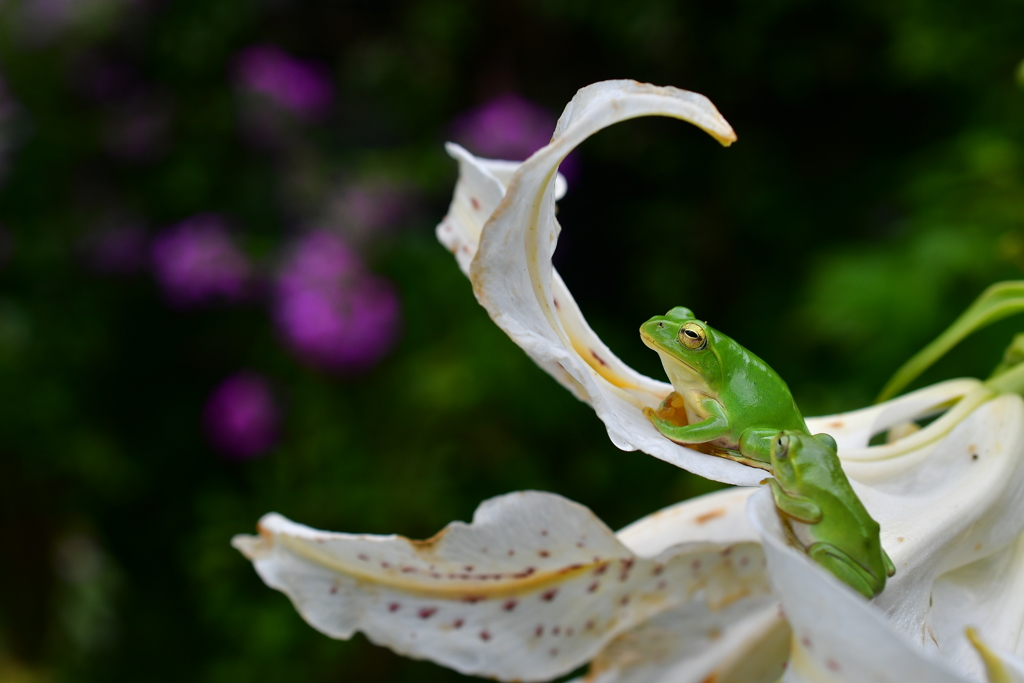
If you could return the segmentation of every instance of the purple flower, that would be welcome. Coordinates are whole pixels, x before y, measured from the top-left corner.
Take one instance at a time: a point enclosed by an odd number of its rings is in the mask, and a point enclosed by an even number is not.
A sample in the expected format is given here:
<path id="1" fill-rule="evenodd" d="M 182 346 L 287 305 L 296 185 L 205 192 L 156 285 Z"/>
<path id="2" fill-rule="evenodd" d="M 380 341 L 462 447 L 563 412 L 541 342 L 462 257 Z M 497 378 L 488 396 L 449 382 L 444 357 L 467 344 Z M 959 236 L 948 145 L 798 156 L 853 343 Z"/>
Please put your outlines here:
<path id="1" fill-rule="evenodd" d="M 303 117 L 314 118 L 323 115 L 333 100 L 333 89 L 329 73 L 323 66 L 294 58 L 276 46 L 268 45 L 256 45 L 243 50 L 236 59 L 236 78 L 243 88 L 267 97 L 281 107 Z"/>
<path id="2" fill-rule="evenodd" d="M 377 361 L 389 350 L 397 335 L 399 322 L 398 299 L 391 285 L 385 280 L 367 273 L 356 256 L 335 233 L 320 229 L 301 238 L 283 265 L 275 283 L 274 318 L 284 340 L 305 363 L 328 370 L 345 371 L 364 369 Z"/>
<path id="3" fill-rule="evenodd" d="M 546 109 L 515 94 L 505 94 L 491 100 L 459 117 L 453 124 L 453 132 L 456 140 L 463 144 L 473 153 L 486 157 L 522 161 L 549 142 L 555 126 L 555 118 Z"/>
<path id="4" fill-rule="evenodd" d="M 211 445 L 229 457 L 240 459 L 247 459 L 263 454 L 276 443 L 279 433 L 279 412 L 268 381 L 259 373 L 244 371 L 229 377 L 213 390 L 204 407 L 203 418 L 206 433 Z"/>
<path id="5" fill-rule="evenodd" d="M 154 239 L 151 250 L 152 261 L 156 277 L 168 300 L 174 305 L 184 307 L 203 305 L 215 300 L 234 302 L 244 299 L 250 290 L 251 268 L 248 261 L 229 236 L 224 220 L 216 214 L 199 214 L 163 232 Z"/>

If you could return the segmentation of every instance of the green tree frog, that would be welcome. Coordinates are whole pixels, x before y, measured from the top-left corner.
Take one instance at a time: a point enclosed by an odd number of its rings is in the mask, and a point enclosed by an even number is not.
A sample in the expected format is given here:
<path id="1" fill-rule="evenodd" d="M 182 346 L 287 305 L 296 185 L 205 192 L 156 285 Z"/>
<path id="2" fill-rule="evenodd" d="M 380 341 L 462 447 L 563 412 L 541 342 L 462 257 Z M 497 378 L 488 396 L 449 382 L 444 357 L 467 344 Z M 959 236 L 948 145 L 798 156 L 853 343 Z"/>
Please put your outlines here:
<path id="1" fill-rule="evenodd" d="M 784 430 L 771 440 L 770 456 L 774 477 L 766 480 L 771 488 L 776 506 L 796 539 L 812 559 L 869 599 L 882 592 L 887 578 L 895 574 L 895 566 L 881 545 L 879 524 L 871 517 L 855 493 L 840 465 L 834 440 L 827 434 L 814 435 Z"/>
<path id="2" fill-rule="evenodd" d="M 655 316 L 641 326 L 640 333 L 644 343 L 658 353 L 674 390 L 657 409 L 645 408 L 644 412 L 664 436 L 677 443 L 697 446 L 699 450 L 768 470 L 770 442 L 780 430 L 809 431 L 785 381 L 762 360 L 726 335 L 697 320 L 689 308 L 675 307 L 664 316 Z"/>

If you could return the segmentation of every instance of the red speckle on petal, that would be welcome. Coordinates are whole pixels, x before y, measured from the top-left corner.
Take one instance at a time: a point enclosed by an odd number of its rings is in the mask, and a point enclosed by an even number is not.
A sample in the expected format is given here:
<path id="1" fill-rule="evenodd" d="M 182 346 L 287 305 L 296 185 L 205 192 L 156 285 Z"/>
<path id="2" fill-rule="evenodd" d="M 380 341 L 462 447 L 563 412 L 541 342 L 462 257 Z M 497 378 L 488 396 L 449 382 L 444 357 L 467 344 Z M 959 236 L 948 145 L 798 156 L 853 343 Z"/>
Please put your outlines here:
<path id="1" fill-rule="evenodd" d="M 418 611 L 418 616 L 422 619 L 427 619 L 434 615 L 437 611 L 437 607 L 426 607 L 428 608 L 423 608 Z"/>
<path id="2" fill-rule="evenodd" d="M 361 553 L 357 555 L 358 559 L 362 560 L 363 561 L 368 561 L 371 559 L 366 555 L 362 553 Z"/>
<path id="3" fill-rule="evenodd" d="M 605 563 L 596 567 L 594 571 L 595 575 L 600 575 L 604 573 L 607 569 L 609 564 Z"/>
<path id="4" fill-rule="evenodd" d="M 549 602 L 553 600 L 557 594 L 557 589 L 551 589 L 542 594 L 542 599 Z"/>
<path id="5" fill-rule="evenodd" d="M 462 598 L 462 601 L 467 603 L 474 604 L 481 601 L 485 599 L 485 596 L 473 595 L 469 595 Z"/>
<path id="6" fill-rule="evenodd" d="M 832 671 L 837 672 L 840 670 L 840 665 L 836 661 L 832 659 L 828 659 L 826 663 L 828 668 Z"/>
<path id="7" fill-rule="evenodd" d="M 652 571 L 652 575 L 654 576 L 658 576 L 662 574 L 664 570 L 664 566 L 662 565 L 656 565 Z"/>
<path id="8" fill-rule="evenodd" d="M 395 612 L 400 609 L 400 604 L 398 603 L 391 603 L 388 608 L 389 612 Z"/>
<path id="9" fill-rule="evenodd" d="M 453 624 L 453 628 L 458 629 L 460 629 L 464 624 L 464 620 L 460 618 L 456 620 Z"/>
<path id="10" fill-rule="evenodd" d="M 587 621 L 585 625 L 585 629 L 589 631 L 593 629 L 595 625 L 595 620 L 591 619 Z"/>
<path id="11" fill-rule="evenodd" d="M 542 536 L 546 536 L 548 535 L 548 531 L 545 529 L 540 532 Z"/>
<path id="12" fill-rule="evenodd" d="M 550 552 L 547 550 L 543 550 L 543 549 L 538 551 L 538 555 L 541 557 L 545 558 L 550 556 Z"/>
<path id="13" fill-rule="evenodd" d="M 512 549 L 510 549 L 507 554 L 509 555 L 507 556 L 513 556 L 515 553 L 516 552 Z"/>
<path id="14" fill-rule="evenodd" d="M 587 589 L 588 593 L 592 593 L 596 592 L 600 585 L 600 582 L 594 581 Z"/>
<path id="15" fill-rule="evenodd" d="M 329 592 L 332 596 L 338 592 L 338 586 L 333 584 L 329 590 Z"/>
<path id="16" fill-rule="evenodd" d="M 503 610 L 510 612 L 514 610 L 518 603 L 516 599 L 509 599 L 503 606 Z"/>
<path id="17" fill-rule="evenodd" d="M 471 197 L 470 200 L 472 206 L 474 210 L 479 210 L 480 208 L 480 204 L 476 197 Z"/>
<path id="18" fill-rule="evenodd" d="M 566 629 L 566 637 L 570 637 L 574 635 L 574 628 L 570 627 Z"/>
<path id="19" fill-rule="evenodd" d="M 490 640 L 491 638 L 491 634 L 487 631 L 485 630 L 480 632 L 480 636 L 481 640 L 485 641 L 485 642 Z"/>
<path id="20" fill-rule="evenodd" d="M 623 596 L 620 600 L 620 605 L 625 606 L 629 603 L 630 599 L 630 596 L 626 595 L 627 596 Z"/>
<path id="21" fill-rule="evenodd" d="M 466 565 L 465 564 L 464 569 L 467 572 L 471 572 L 474 570 L 474 566 L 472 565 Z"/>
<path id="22" fill-rule="evenodd" d="M 534 633 L 535 637 L 540 637 L 542 636 L 544 632 L 544 628 L 542 625 L 538 625 L 536 628 Z"/>
<path id="23" fill-rule="evenodd" d="M 809 638 L 805 636 L 801 639 L 801 643 L 805 648 L 809 649 L 813 646 Z"/>
<path id="24" fill-rule="evenodd" d="M 556 648 L 552 648 L 550 651 L 550 655 L 553 657 L 557 656 L 559 652 L 560 651 Z"/>
<path id="25" fill-rule="evenodd" d="M 561 631 L 561 629 L 559 626 L 555 626 L 552 630 L 552 635 L 556 636 L 560 635 Z"/>

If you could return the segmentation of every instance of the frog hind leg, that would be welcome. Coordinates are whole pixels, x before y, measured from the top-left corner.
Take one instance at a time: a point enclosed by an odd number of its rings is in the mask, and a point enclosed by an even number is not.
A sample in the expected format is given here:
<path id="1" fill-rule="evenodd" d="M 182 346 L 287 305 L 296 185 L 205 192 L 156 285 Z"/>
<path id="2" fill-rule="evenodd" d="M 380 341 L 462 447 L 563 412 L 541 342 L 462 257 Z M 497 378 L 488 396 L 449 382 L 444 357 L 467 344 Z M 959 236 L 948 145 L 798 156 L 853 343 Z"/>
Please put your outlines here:
<path id="1" fill-rule="evenodd" d="M 740 435 L 739 451 L 746 459 L 761 462 L 770 467 L 770 446 L 772 439 L 779 435 L 780 429 L 764 428 L 749 428 Z"/>
<path id="2" fill-rule="evenodd" d="M 867 599 L 873 598 L 884 589 L 885 581 L 877 581 L 862 567 L 857 563 L 846 553 L 834 545 L 826 543 L 815 543 L 808 550 L 809 556 L 842 581 L 853 588 Z"/>

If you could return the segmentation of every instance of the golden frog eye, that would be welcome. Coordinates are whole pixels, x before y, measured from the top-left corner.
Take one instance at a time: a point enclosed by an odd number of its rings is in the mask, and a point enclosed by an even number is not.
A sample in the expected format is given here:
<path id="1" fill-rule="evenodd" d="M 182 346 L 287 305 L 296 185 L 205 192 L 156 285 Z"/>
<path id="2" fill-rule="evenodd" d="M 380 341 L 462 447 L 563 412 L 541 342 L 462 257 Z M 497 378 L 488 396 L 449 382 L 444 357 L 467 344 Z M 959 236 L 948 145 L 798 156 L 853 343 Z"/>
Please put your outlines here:
<path id="1" fill-rule="evenodd" d="M 685 347 L 692 350 L 700 350 L 705 348 L 707 340 L 706 332 L 700 324 L 692 322 L 683 325 L 678 334 L 678 341 Z"/>

